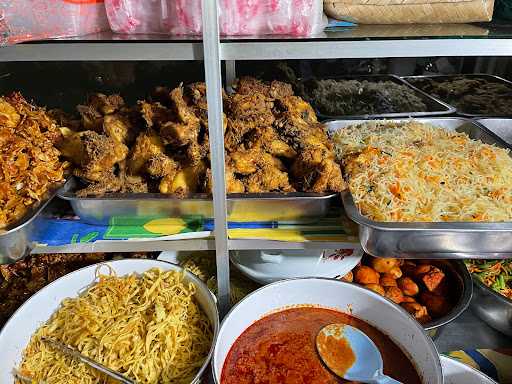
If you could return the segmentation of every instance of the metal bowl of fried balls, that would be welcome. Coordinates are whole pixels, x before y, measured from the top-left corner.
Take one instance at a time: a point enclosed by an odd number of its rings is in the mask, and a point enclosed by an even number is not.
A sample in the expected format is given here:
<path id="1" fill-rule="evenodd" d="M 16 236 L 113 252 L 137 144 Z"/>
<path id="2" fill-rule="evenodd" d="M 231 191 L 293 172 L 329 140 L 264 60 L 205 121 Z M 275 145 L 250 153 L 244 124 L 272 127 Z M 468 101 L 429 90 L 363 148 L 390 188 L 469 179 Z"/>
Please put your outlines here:
<path id="1" fill-rule="evenodd" d="M 471 300 L 473 289 L 471 277 L 464 263 L 459 260 L 403 260 L 392 258 L 377 258 L 365 255 L 359 265 L 341 279 L 343 280 L 359 284 L 382 295 L 399 305 L 413 316 L 433 338 L 438 337 L 440 328 L 454 320 L 467 309 Z"/>

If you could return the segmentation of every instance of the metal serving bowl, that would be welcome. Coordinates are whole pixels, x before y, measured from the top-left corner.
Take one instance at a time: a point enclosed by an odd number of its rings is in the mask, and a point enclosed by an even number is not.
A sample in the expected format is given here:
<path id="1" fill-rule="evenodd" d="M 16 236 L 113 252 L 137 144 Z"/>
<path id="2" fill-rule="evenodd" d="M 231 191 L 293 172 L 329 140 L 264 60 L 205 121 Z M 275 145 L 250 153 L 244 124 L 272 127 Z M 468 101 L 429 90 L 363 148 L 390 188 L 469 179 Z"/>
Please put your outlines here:
<path id="1" fill-rule="evenodd" d="M 471 276 L 464 262 L 460 260 L 432 260 L 431 264 L 440 268 L 447 275 L 450 280 L 455 282 L 456 286 L 454 287 L 455 291 L 454 297 L 458 297 L 458 299 L 451 311 L 444 316 L 434 320 L 428 323 L 424 324 L 424 328 L 432 338 L 436 338 L 439 334 L 439 332 L 443 326 L 453 321 L 465 311 L 470 304 L 473 294 L 473 286 Z"/>
<path id="2" fill-rule="evenodd" d="M 502 295 L 488 287 L 477 278 L 473 276 L 474 288 L 474 298 L 471 303 L 471 309 L 479 318 L 493 328 L 509 336 L 512 336 L 512 300 Z"/>
<path id="3" fill-rule="evenodd" d="M 312 278 L 303 278 L 280 281 L 263 287 L 253 292 L 232 308 L 223 321 L 218 336 L 212 360 L 212 369 L 215 382 L 219 384 L 225 360 L 233 344 L 244 331 L 257 320 L 271 313 L 287 308 L 299 306 L 312 306 L 333 309 L 346 312 L 372 325 L 391 338 L 409 357 L 415 366 L 424 384 L 442 384 L 443 380 L 441 366 L 438 353 L 433 342 L 424 332 L 421 326 L 403 309 L 386 298 L 372 291 L 357 285 L 332 279 Z"/>

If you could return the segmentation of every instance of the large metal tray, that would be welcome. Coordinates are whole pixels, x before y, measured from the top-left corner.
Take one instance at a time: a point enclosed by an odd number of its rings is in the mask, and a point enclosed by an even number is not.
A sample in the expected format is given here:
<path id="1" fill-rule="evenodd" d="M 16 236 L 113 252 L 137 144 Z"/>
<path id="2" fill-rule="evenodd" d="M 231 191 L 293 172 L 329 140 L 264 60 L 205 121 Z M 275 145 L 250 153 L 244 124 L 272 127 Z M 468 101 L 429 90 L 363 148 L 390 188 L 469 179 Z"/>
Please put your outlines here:
<path id="1" fill-rule="evenodd" d="M 485 118 L 481 119 L 477 119 L 476 121 L 481 124 L 490 131 L 499 137 L 509 145 L 512 146 L 512 119 L 498 118 Z"/>
<path id="2" fill-rule="evenodd" d="M 7 264 L 16 262 L 26 256 L 34 247 L 34 240 L 39 232 L 46 230 L 45 220 L 41 220 L 40 214 L 56 195 L 61 185 L 58 185 L 50 190 L 47 198 L 39 203 L 32 206 L 24 216 L 24 217 L 17 222 L 10 225 L 6 228 L 0 230 L 0 264 Z"/>
<path id="3" fill-rule="evenodd" d="M 359 225 L 359 236 L 363 249 L 369 254 L 380 257 L 417 258 L 480 258 L 491 259 L 512 257 L 512 222 L 435 222 L 431 223 L 417 222 L 379 222 L 371 220 L 360 213 L 354 202 L 350 192 L 346 191 L 342 193 L 342 200 L 348 217 Z M 455 118 L 424 118 L 415 120 L 424 123 L 428 123 L 452 131 L 465 132 L 472 138 L 486 143 L 508 148 L 505 142 L 479 124 L 469 119 Z M 326 123 L 331 134 L 337 130 L 353 124 L 361 124 L 365 122 L 358 120 L 340 120 Z M 397 119 L 389 121 L 404 122 L 409 119 Z"/>
<path id="4" fill-rule="evenodd" d="M 495 75 L 483 74 L 459 74 L 455 75 L 439 75 L 417 76 L 404 76 L 400 78 L 411 86 L 415 87 L 425 93 L 431 97 L 436 98 L 436 96 L 431 95 L 425 91 L 421 90 L 419 86 L 414 84 L 415 80 L 427 79 L 428 78 L 435 79 L 440 81 L 447 80 L 451 80 L 455 78 L 461 77 L 474 78 L 482 78 L 488 80 L 489 82 L 502 83 L 508 85 L 512 90 L 512 82 L 500 77 Z M 441 101 L 452 108 L 459 115 L 464 117 L 468 117 L 475 118 L 479 117 L 498 116 L 494 115 L 472 114 L 463 112 L 454 106 L 447 103 L 449 102 Z M 508 115 L 498 115 L 501 117 L 512 117 L 512 112 Z M 441 100 L 438 97 L 437 100 Z"/>
<path id="5" fill-rule="evenodd" d="M 77 197 L 75 193 L 78 187 L 77 179 L 73 179 L 59 191 L 58 196 L 62 199 L 69 201 L 75 213 L 85 222 L 96 225 L 107 225 L 115 221 L 116 225 L 126 225 L 143 224 L 151 219 L 160 217 L 173 218 L 180 218 L 194 216 L 213 218 L 213 203 L 210 195 L 204 194 L 196 194 L 188 198 L 181 199 L 170 195 L 160 194 L 110 194 L 100 197 Z M 320 218 L 326 216 L 332 203 L 338 195 L 334 193 L 264 193 L 260 194 L 228 194 L 227 201 L 228 219 L 234 222 L 275 221 L 298 222 Z"/>
<path id="6" fill-rule="evenodd" d="M 319 119 L 321 120 L 344 119 L 348 118 L 355 119 L 393 118 L 430 116 L 442 116 L 452 114 L 455 112 L 455 108 L 431 96 L 403 80 L 399 76 L 388 74 L 386 75 L 370 75 L 348 76 L 330 77 L 327 79 L 340 80 L 365 80 L 373 82 L 390 81 L 407 87 L 413 89 L 419 98 L 421 98 L 428 108 L 430 110 L 426 112 L 419 112 L 413 111 L 402 113 L 386 113 L 369 115 L 349 115 L 343 116 L 327 115 L 322 113 L 312 104 Z"/>

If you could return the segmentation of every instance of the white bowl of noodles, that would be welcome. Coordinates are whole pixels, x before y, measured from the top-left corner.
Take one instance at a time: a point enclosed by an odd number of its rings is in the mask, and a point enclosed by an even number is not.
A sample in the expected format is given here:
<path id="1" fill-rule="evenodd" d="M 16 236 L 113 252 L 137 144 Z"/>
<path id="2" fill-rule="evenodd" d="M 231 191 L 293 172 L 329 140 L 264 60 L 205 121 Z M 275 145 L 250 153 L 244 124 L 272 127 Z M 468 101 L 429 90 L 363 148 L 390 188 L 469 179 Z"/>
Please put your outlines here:
<path id="1" fill-rule="evenodd" d="M 90 266 L 76 271 L 56 280 L 34 295 L 18 309 L 0 332 L 1 357 L 0 362 L 0 383 L 14 383 L 12 369 L 17 369 L 27 377 L 42 379 L 34 371 L 52 377 L 47 383 L 82 383 L 97 382 L 97 372 L 53 350 L 40 341 L 40 335 L 56 339 L 77 348 L 83 353 L 109 367 L 118 371 L 135 380 L 138 384 L 163 382 L 174 383 L 199 383 L 212 355 L 219 324 L 219 318 L 214 296 L 198 278 L 176 265 L 162 261 L 126 259 Z M 98 273 L 104 276 L 99 283 Z"/>

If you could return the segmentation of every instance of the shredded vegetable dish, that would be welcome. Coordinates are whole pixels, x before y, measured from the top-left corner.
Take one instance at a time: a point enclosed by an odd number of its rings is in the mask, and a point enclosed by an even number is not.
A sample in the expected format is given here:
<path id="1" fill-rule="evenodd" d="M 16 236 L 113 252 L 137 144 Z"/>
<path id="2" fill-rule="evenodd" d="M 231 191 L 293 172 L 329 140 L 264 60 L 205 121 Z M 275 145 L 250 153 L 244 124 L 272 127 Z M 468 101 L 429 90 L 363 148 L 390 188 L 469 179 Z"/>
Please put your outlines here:
<path id="1" fill-rule="evenodd" d="M 507 298 L 512 299 L 512 260 L 467 260 L 466 264 L 470 272 L 484 284 Z"/>
<path id="2" fill-rule="evenodd" d="M 512 220 L 512 160 L 509 151 L 471 139 L 465 133 L 451 132 L 441 128 L 412 121 L 404 123 L 376 122 L 350 126 L 336 132 L 333 136 L 338 158 L 343 164 L 349 183 L 349 189 L 361 213 L 372 220 L 390 222 L 452 222 L 456 221 L 485 222 L 500 222 Z"/>
<path id="3" fill-rule="evenodd" d="M 57 340 L 77 349 L 83 354 L 104 365 L 123 374 L 139 383 L 190 383 L 206 359 L 212 343 L 212 332 L 210 322 L 194 300 L 195 285 L 184 283 L 182 272 L 152 269 L 139 276 L 134 274 L 127 276 L 99 275 L 99 281 L 79 297 L 66 299 L 48 322 L 37 330 L 24 352 L 22 362 L 19 368 L 20 373 L 36 381 L 51 384 L 81 384 L 112 383 L 107 377 L 75 359 L 67 357 L 41 341 L 41 336 Z"/>

